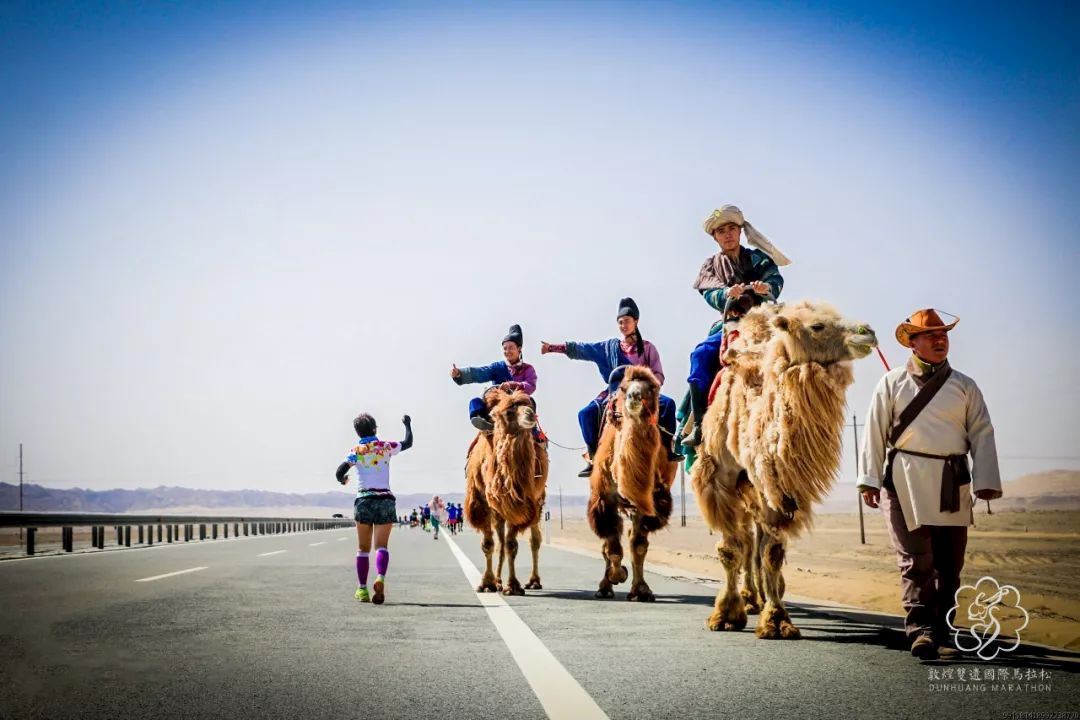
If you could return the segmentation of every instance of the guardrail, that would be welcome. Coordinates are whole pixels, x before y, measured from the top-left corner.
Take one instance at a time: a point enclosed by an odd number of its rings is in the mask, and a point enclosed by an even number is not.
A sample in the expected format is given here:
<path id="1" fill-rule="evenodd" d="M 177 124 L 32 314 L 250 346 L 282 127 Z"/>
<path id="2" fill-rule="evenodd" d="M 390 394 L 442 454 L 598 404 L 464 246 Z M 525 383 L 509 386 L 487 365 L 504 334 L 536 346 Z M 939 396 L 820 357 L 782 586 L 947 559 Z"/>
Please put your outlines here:
<path id="1" fill-rule="evenodd" d="M 114 527 L 116 536 L 116 546 L 132 547 L 132 527 L 137 530 L 135 538 L 136 545 L 154 545 L 155 528 L 158 543 L 170 543 L 182 541 L 189 542 L 195 538 L 195 525 L 199 527 L 199 541 L 230 538 L 230 525 L 235 537 L 265 535 L 353 527 L 352 519 L 294 518 L 179 515 L 125 515 L 121 514 L 47 513 L 19 511 L 0 511 L 0 528 L 19 528 L 26 531 L 26 555 L 34 555 L 36 551 L 36 534 L 38 529 L 46 527 L 61 527 L 61 551 L 69 553 L 74 551 L 75 527 L 91 527 L 90 547 L 101 549 L 106 548 L 106 527 Z"/>

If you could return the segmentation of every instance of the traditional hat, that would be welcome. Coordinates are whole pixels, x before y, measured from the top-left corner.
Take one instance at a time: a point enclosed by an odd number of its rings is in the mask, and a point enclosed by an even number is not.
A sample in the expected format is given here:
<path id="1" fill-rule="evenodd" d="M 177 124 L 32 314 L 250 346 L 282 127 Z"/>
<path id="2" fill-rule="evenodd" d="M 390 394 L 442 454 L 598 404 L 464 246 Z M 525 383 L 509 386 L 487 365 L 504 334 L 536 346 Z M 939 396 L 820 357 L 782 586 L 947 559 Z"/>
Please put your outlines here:
<path id="1" fill-rule="evenodd" d="M 502 342 L 510 341 L 516 343 L 519 347 L 523 347 L 523 333 L 520 325 L 515 324 L 510 326 L 508 334 L 503 338 Z"/>
<path id="2" fill-rule="evenodd" d="M 789 265 L 791 261 L 769 241 L 767 237 L 758 231 L 745 219 L 741 210 L 736 206 L 728 204 L 716 210 L 705 220 L 703 225 L 705 232 L 711 236 L 716 229 L 728 223 L 735 223 L 743 229 L 749 244 L 763 251 L 779 266 Z"/>
<path id="3" fill-rule="evenodd" d="M 910 341 L 911 337 L 923 332 L 934 331 L 950 331 L 959 321 L 959 317 L 940 311 L 955 319 L 950 324 L 946 324 L 941 318 L 938 311 L 931 308 L 919 309 L 903 322 L 898 325 L 895 332 L 896 339 L 904 347 L 912 347 Z"/>
<path id="4" fill-rule="evenodd" d="M 620 300 L 617 318 L 620 318 L 624 316 L 629 316 L 637 320 L 640 318 L 640 313 L 637 305 L 632 298 L 627 297 Z"/>

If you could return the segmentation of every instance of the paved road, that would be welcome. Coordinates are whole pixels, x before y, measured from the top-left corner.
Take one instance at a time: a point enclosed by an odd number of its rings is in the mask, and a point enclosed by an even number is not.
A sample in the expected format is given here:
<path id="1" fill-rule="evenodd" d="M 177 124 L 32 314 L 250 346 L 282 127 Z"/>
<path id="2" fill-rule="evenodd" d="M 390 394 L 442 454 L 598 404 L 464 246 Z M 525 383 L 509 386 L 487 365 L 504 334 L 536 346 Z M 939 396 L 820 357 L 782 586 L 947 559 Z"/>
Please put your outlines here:
<path id="1" fill-rule="evenodd" d="M 327 531 L 0 562 L 0 717 L 94 718 L 98 717 L 459 718 L 609 717 L 614 718 L 907 718 L 912 717 L 1005 718 L 1011 712 L 1080 711 L 1077 657 L 1032 650 L 1001 663 L 919 664 L 906 653 L 901 636 L 872 617 L 843 616 L 808 603 L 793 608 L 806 639 L 797 642 L 759 641 L 748 631 L 724 635 L 703 629 L 715 590 L 698 583 L 656 574 L 648 577 L 659 602 L 640 604 L 592 599 L 601 561 L 545 545 L 542 570 L 545 589 L 523 597 L 477 596 L 467 576 L 483 563 L 477 535 L 466 531 L 454 544 L 414 529 L 394 530 L 387 605 L 375 606 L 354 602 L 353 531 Z M 995 690 L 985 681 L 942 690 L 929 674 L 946 670 L 985 671 L 1009 672 L 1013 690 Z M 1017 670 L 1050 673 L 1034 690 L 1012 679 Z"/>

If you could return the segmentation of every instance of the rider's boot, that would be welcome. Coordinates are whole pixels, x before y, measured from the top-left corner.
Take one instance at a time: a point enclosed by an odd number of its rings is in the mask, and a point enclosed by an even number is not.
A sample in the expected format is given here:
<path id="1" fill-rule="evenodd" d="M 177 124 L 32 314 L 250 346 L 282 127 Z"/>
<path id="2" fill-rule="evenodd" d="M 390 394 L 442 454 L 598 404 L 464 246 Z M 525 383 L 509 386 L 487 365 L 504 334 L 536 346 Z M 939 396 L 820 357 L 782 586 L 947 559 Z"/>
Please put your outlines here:
<path id="1" fill-rule="evenodd" d="M 707 408 L 708 396 L 708 392 L 701 389 L 691 384 L 689 388 L 694 425 L 692 432 L 681 440 L 681 444 L 687 447 L 695 447 L 701 443 L 702 437 L 702 423 Z"/>

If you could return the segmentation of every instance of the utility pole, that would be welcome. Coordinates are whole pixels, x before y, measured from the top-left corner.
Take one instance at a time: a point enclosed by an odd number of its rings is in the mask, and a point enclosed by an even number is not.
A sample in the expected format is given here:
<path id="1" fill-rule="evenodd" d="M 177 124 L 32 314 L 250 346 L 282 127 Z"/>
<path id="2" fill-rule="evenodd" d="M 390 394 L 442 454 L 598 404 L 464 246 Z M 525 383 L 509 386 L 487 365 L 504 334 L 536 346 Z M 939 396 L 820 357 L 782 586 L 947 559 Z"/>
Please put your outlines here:
<path id="1" fill-rule="evenodd" d="M 21 442 L 19 445 L 19 508 L 20 512 L 23 511 L 23 478 L 24 474 L 23 467 L 23 445 Z"/>
<path id="2" fill-rule="evenodd" d="M 560 526 L 560 530 L 564 530 L 563 513 L 562 488 L 560 484 L 559 489 L 559 512 Z"/>
<path id="3" fill-rule="evenodd" d="M 858 431 L 857 415 L 853 412 L 852 423 L 854 441 L 855 477 L 857 483 L 859 476 Z M 863 503 L 860 491 L 856 487 L 857 493 L 857 501 L 859 513 L 860 537 L 861 544 L 866 545 L 866 540 L 863 507 Z"/>
<path id="4" fill-rule="evenodd" d="M 19 445 L 19 509 L 21 513 L 23 510 L 23 478 L 24 474 L 23 465 L 23 445 L 21 442 Z M 23 530 L 20 526 L 20 547 L 23 542 Z"/>
<path id="5" fill-rule="evenodd" d="M 681 503 L 681 526 L 686 528 L 686 504 L 685 481 L 685 466 L 681 461 L 679 464 Z"/>

